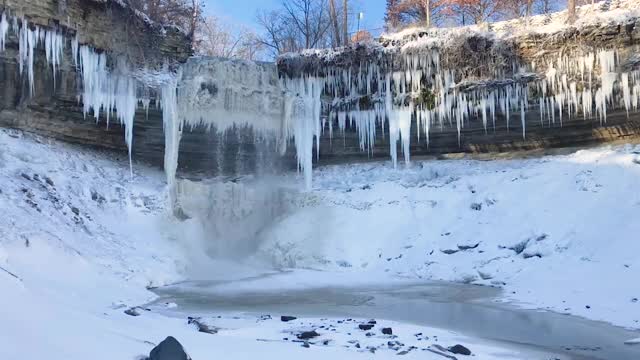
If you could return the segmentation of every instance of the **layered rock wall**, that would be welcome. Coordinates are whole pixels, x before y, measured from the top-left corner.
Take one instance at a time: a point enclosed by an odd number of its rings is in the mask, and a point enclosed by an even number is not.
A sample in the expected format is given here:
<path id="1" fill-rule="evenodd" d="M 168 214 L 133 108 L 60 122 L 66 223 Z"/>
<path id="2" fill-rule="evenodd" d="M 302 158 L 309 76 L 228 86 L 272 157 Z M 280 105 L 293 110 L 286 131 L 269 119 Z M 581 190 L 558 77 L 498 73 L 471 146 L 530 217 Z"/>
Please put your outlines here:
<path id="1" fill-rule="evenodd" d="M 0 8 L 7 16 L 12 27 L 13 17 L 20 23 L 28 23 L 31 28 L 38 26 L 42 29 L 57 30 L 64 36 L 63 57 L 58 71 L 54 72 L 47 61 L 44 46 L 34 47 L 34 90 L 31 94 L 27 76 L 19 72 L 19 38 L 15 31 L 8 31 L 5 50 L 0 52 L 0 126 L 16 128 L 75 143 L 123 151 L 126 147 L 122 126 L 114 122 L 107 128 L 104 117 L 97 123 L 90 115 L 85 119 L 80 95 L 82 90 L 80 74 L 72 56 L 72 42 L 76 37 L 80 45 L 88 45 L 100 52 L 107 54 L 108 63 L 114 64 L 117 58 L 125 59 L 135 68 L 158 69 L 164 65 L 184 62 L 191 54 L 190 40 L 178 28 L 164 27 L 151 23 L 116 1 L 106 0 L 4 0 Z M 135 117 L 134 140 L 134 153 L 138 158 L 158 164 L 162 163 L 164 147 L 161 112 L 152 106 L 148 113 L 140 106 Z"/>

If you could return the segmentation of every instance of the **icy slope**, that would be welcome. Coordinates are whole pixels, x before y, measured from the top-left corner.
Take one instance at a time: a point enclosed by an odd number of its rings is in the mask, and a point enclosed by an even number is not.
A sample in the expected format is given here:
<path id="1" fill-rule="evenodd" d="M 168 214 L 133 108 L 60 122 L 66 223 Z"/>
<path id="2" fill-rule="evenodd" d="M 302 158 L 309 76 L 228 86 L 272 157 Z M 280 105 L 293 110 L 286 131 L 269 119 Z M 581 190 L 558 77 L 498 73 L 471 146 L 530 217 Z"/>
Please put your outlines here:
<path id="1" fill-rule="evenodd" d="M 99 359 L 139 359 L 169 334 L 178 338 L 194 359 L 212 359 L 224 354 L 225 359 L 270 358 L 285 359 L 370 358 L 369 349 L 346 349 L 341 345 L 351 338 L 344 333 L 354 331 L 345 325 L 339 334 L 323 333 L 323 340 L 329 338 L 339 344 L 329 346 L 313 345 L 310 350 L 297 343 L 283 341 L 282 337 L 299 332 L 309 321 L 335 324 L 341 319 L 303 319 L 306 324 L 285 324 L 275 318 L 268 321 L 241 314 L 224 314 L 229 321 L 216 335 L 201 333 L 183 317 L 170 318 L 153 311 L 141 311 L 141 315 L 133 317 L 123 313 L 128 307 L 145 303 L 154 296 L 144 287 L 181 279 L 185 264 L 194 265 L 187 246 L 194 235 L 190 220 L 179 223 L 166 216 L 164 176 L 137 163 L 132 179 L 126 158 L 79 148 L 6 130 L 0 130 L 0 295 L 0 359 L 58 359 L 62 360 Z M 412 334 L 422 330 L 434 338 L 427 346 L 435 341 L 447 347 L 463 341 L 482 359 L 522 359 L 519 349 L 505 349 L 493 344 L 437 329 L 428 329 L 395 322 L 385 322 L 399 334 L 417 344 Z M 438 359 L 442 356 L 426 350 L 410 352 L 406 358 Z M 359 332 L 360 342 L 387 342 L 383 335 L 370 338 Z M 225 267 L 224 277 L 245 276 L 235 268 Z M 378 358 L 396 358 L 396 350 L 384 348 Z M 323 274 L 328 281 L 336 274 Z"/>
<path id="2" fill-rule="evenodd" d="M 162 173 L 141 166 L 131 177 L 125 158 L 120 159 L 114 154 L 85 150 L 3 129 L 0 133 L 0 207 L 4 213 L 0 220 L 0 249 L 8 249 L 0 260 L 1 267 L 13 268 L 13 255 L 22 251 L 39 252 L 48 246 L 53 251 L 60 251 L 102 266 L 121 278 L 145 285 L 160 284 L 177 278 L 175 244 L 169 241 L 170 233 L 166 232 L 164 181 Z M 33 266 L 44 266 L 36 262 Z"/>
<path id="3" fill-rule="evenodd" d="M 315 191 L 300 200 L 299 210 L 283 218 L 265 234 L 266 240 L 261 253 L 282 267 L 306 267 L 370 273 L 381 271 L 403 276 L 502 286 L 506 299 L 521 302 L 527 307 L 548 308 L 636 328 L 640 327 L 640 285 L 637 280 L 640 267 L 640 223 L 634 220 L 640 209 L 640 147 L 629 146 L 577 151 L 570 155 L 527 160 L 472 161 L 468 160 L 419 162 L 408 168 L 396 171 L 388 164 L 366 164 L 320 168 L 315 172 Z"/>

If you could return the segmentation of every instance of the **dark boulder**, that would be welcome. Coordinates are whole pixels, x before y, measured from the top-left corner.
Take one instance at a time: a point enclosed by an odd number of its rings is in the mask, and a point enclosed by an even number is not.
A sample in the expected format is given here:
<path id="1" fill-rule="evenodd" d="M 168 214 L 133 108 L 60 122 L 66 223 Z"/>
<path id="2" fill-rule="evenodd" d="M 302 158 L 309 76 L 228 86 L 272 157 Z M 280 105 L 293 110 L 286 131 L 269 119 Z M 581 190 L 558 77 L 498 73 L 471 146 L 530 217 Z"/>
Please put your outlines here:
<path id="1" fill-rule="evenodd" d="M 391 335 L 393 334 L 392 329 L 391 327 L 385 327 L 387 328 L 382 328 L 382 333 L 386 335 Z"/>
<path id="2" fill-rule="evenodd" d="M 359 327 L 359 329 L 366 331 L 371 329 L 375 326 L 372 324 L 360 324 Z"/>
<path id="3" fill-rule="evenodd" d="M 124 313 L 130 316 L 140 316 L 142 312 L 141 313 L 141 308 L 137 307 L 133 307 L 124 311 Z"/>
<path id="4" fill-rule="evenodd" d="M 294 320 L 298 319 L 297 318 L 293 316 L 281 316 L 281 321 L 284 322 L 288 322 Z"/>
<path id="5" fill-rule="evenodd" d="M 319 336 L 321 334 L 319 334 L 314 330 L 312 331 L 307 331 L 303 332 L 298 335 L 297 336 L 298 339 L 302 340 L 306 340 L 314 338 Z"/>
<path id="6" fill-rule="evenodd" d="M 471 351 L 467 348 L 466 347 L 459 344 L 456 345 L 449 348 L 448 347 L 448 351 L 452 353 L 462 355 L 467 355 L 465 356 L 471 355 Z"/>
<path id="7" fill-rule="evenodd" d="M 192 360 L 185 351 L 182 345 L 173 337 L 169 336 L 154 348 L 151 350 L 149 358 L 146 360 Z"/>

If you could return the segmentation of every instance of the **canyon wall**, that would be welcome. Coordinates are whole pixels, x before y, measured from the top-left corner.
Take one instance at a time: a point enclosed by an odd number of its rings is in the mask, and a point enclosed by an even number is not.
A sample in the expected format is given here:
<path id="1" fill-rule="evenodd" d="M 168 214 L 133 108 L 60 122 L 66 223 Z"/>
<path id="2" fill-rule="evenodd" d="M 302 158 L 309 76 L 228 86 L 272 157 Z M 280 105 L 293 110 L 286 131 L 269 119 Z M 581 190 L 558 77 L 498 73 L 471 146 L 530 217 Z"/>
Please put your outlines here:
<path id="1" fill-rule="evenodd" d="M 339 49 L 317 50 L 282 56 L 276 66 L 266 66 L 272 74 L 245 85 L 242 75 L 230 83 L 218 68 L 219 59 L 193 58 L 183 66 L 192 53 L 189 38 L 178 29 L 154 24 L 114 0 L 5 0 L 0 8 L 21 23 L 61 32 L 64 37 L 63 55 L 57 71 L 53 71 L 44 46 L 35 46 L 33 90 L 27 76 L 20 73 L 20 40 L 16 31 L 8 31 L 4 52 L 0 50 L 0 126 L 16 128 L 80 144 L 112 149 L 126 155 L 125 127 L 112 121 L 108 128 L 103 114 L 99 121 L 83 113 L 81 75 L 74 54 L 74 41 L 105 54 L 112 69 L 121 58 L 137 71 L 136 75 L 182 73 L 181 66 L 186 69 L 193 105 L 206 105 L 191 118 L 181 135 L 178 171 L 184 177 L 249 174 L 269 168 L 294 167 L 304 149 L 305 162 L 326 163 L 360 161 L 372 158 L 396 158 L 403 153 L 416 157 L 456 153 L 484 153 L 580 146 L 620 140 L 635 141 L 640 135 L 638 52 L 640 41 L 640 21 L 634 0 L 620 0 L 597 5 L 579 14 L 586 20 L 570 27 L 556 17 L 540 17 L 466 28 L 442 29 L 414 29 L 386 36 L 374 42 Z M 230 95 L 245 91 L 243 104 L 262 103 L 254 98 L 280 89 L 294 99 L 312 81 L 323 88 L 317 128 L 302 132 L 273 123 L 266 127 L 287 132 L 288 147 L 282 147 L 282 139 L 272 141 L 259 132 L 265 121 L 278 122 L 274 102 L 252 116 L 235 125 Z M 165 158 L 162 109 L 157 95 L 163 86 L 143 86 L 136 89 L 139 101 L 133 121 L 132 158 L 161 166 Z M 224 66 L 232 71 L 245 65 Z M 271 151 L 285 156 L 264 156 Z M 316 148 L 313 135 L 320 137 Z"/>

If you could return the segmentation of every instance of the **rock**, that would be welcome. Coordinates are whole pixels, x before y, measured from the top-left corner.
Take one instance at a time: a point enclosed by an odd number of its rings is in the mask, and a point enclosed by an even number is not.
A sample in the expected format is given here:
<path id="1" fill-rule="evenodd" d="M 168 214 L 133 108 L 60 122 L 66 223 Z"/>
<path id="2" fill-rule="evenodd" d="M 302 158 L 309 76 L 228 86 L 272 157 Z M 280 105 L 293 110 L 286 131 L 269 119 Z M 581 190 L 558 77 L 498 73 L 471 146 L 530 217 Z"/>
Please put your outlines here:
<path id="1" fill-rule="evenodd" d="M 465 356 L 471 355 L 471 351 L 463 345 L 457 344 L 453 346 L 448 348 L 448 351 L 452 353 L 462 355 L 467 355 Z"/>
<path id="2" fill-rule="evenodd" d="M 480 203 L 472 203 L 470 207 L 473 210 L 479 211 L 482 210 L 482 204 Z"/>
<path id="3" fill-rule="evenodd" d="M 393 333 L 392 328 L 390 327 L 385 327 L 387 328 L 382 328 L 382 333 L 386 335 L 392 335 Z"/>
<path id="4" fill-rule="evenodd" d="M 185 351 L 182 345 L 173 337 L 169 336 L 154 348 L 151 351 L 148 360 L 192 360 Z"/>
<path id="5" fill-rule="evenodd" d="M 298 317 L 290 316 L 281 316 L 281 321 L 284 322 L 288 322 L 294 320 L 298 319 L 296 318 Z"/>
<path id="6" fill-rule="evenodd" d="M 374 326 L 374 324 L 359 324 L 358 326 L 360 330 L 366 331 L 372 329 Z"/>
<path id="7" fill-rule="evenodd" d="M 527 239 L 514 245 L 510 247 L 507 248 L 511 250 L 512 250 L 517 254 L 519 255 L 520 254 L 525 250 L 529 242 L 529 239 Z"/>
<path id="8" fill-rule="evenodd" d="M 314 338 L 319 336 L 321 334 L 319 334 L 314 330 L 310 331 L 306 331 L 301 333 L 297 335 L 297 338 L 301 340 L 306 340 Z"/>
<path id="9" fill-rule="evenodd" d="M 142 312 L 140 307 L 134 307 L 132 308 L 130 308 L 124 311 L 125 314 L 136 317 L 136 316 L 140 316 Z"/>
<path id="10" fill-rule="evenodd" d="M 188 317 L 188 324 L 194 325 L 197 329 L 199 332 L 211 334 L 217 334 L 219 330 L 220 329 L 214 326 L 210 326 L 205 323 L 199 318 Z"/>
<path id="11" fill-rule="evenodd" d="M 443 253 L 449 255 L 457 253 L 460 250 L 449 249 L 445 249 L 440 251 Z"/>
<path id="12" fill-rule="evenodd" d="M 477 242 L 479 243 L 464 245 L 457 245 L 458 249 L 462 251 L 464 251 L 477 248 L 479 246 L 480 242 Z"/>

